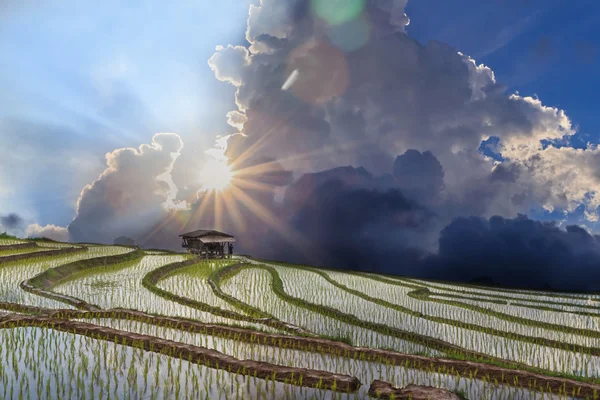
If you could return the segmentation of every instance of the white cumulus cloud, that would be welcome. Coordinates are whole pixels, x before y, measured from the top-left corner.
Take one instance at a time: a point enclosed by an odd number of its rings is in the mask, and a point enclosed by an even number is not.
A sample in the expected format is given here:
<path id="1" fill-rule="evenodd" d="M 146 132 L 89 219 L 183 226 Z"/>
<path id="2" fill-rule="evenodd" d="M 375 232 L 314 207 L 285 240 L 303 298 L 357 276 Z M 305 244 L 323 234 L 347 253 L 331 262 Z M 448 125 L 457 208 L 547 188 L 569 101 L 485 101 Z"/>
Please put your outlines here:
<path id="1" fill-rule="evenodd" d="M 49 225 L 42 226 L 38 224 L 30 224 L 27 228 L 25 233 L 27 237 L 46 237 L 57 241 L 66 242 L 70 241 L 70 235 L 67 228 L 49 224 Z"/>

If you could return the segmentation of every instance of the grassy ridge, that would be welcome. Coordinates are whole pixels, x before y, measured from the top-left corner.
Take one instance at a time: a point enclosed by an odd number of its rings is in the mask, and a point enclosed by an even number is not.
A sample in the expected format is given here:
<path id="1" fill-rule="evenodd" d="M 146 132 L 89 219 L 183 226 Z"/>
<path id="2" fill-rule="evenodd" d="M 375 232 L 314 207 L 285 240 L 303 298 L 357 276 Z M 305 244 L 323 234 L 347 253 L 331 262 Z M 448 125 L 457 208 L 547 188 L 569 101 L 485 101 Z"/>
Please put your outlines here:
<path id="1" fill-rule="evenodd" d="M 506 338 L 559 349 L 593 355 L 600 356 L 600 348 L 567 343 L 545 338 L 523 335 L 446 318 L 427 315 L 381 299 L 373 297 L 348 287 L 334 280 L 322 270 L 311 267 L 293 265 L 291 268 L 297 268 L 312 272 L 322 277 L 327 281 L 338 288 L 373 303 L 413 316 L 436 322 Z M 463 308 L 501 319 L 513 323 L 517 323 L 528 326 L 538 327 L 563 333 L 567 333 L 594 338 L 600 338 L 600 332 L 588 329 L 583 329 L 533 320 L 508 314 L 471 304 L 457 301 L 440 299 L 430 296 L 438 294 L 431 292 L 425 287 L 398 279 L 391 279 L 366 273 L 346 271 L 348 273 L 384 283 L 413 289 L 407 295 L 418 300 L 434 302 Z"/>
<path id="2" fill-rule="evenodd" d="M 271 286 L 272 290 L 280 299 L 291 304 L 349 324 L 363 328 L 369 329 L 382 334 L 419 344 L 437 350 L 448 353 L 452 353 L 463 358 L 469 358 L 475 361 L 497 361 L 500 359 L 484 354 L 468 350 L 438 339 L 403 330 L 378 323 L 362 320 L 352 314 L 348 314 L 333 308 L 309 302 L 299 298 L 294 297 L 285 292 L 282 281 L 276 270 L 272 267 L 264 265 L 238 264 L 226 268 L 237 274 L 244 269 L 261 269 L 266 271 L 270 274 L 272 279 Z M 513 363 L 513 366 L 522 366 L 517 363 Z"/>
<path id="3" fill-rule="evenodd" d="M 169 264 L 158 268 L 145 275 L 142 280 L 142 285 L 147 289 L 155 294 L 164 298 L 195 309 L 228 319 L 266 325 L 280 330 L 292 333 L 298 333 L 299 329 L 291 325 L 285 324 L 267 313 L 259 312 L 249 306 L 245 307 L 238 301 L 223 293 L 217 281 L 213 280 L 212 287 L 215 294 L 236 307 L 245 312 L 250 311 L 248 315 L 225 309 L 192 299 L 174 294 L 157 286 L 158 282 L 166 278 L 180 269 L 197 264 L 203 261 L 194 257 L 194 259 Z M 220 275 L 215 276 L 218 279 Z"/>
<path id="4" fill-rule="evenodd" d="M 232 266 L 238 268 L 253 268 L 267 270 L 272 276 L 272 289 L 277 296 L 289 303 L 353 325 L 373 330 L 377 332 L 423 345 L 446 353 L 451 359 L 466 360 L 484 363 L 510 369 L 516 369 L 531 372 L 542 375 L 558 377 L 596 384 L 600 383 L 600 379 L 592 378 L 586 378 L 575 375 L 547 370 L 507 360 L 468 350 L 437 339 L 405 331 L 382 324 L 362 320 L 353 315 L 344 313 L 333 308 L 312 303 L 289 295 L 284 291 L 282 282 L 276 270 L 270 266 L 253 264 L 253 265 Z M 570 344 L 564 344 L 565 350 L 574 351 L 575 346 Z"/>
<path id="5" fill-rule="evenodd" d="M 181 318 L 163 317 L 131 310 L 114 309 L 102 311 L 88 311 L 64 310 L 53 312 L 49 316 L 62 319 L 69 318 L 83 319 L 102 318 L 133 320 L 153 325 L 213 336 L 247 343 L 324 354 L 389 365 L 395 365 L 436 374 L 443 374 L 455 377 L 470 377 L 493 383 L 538 390 L 548 393 L 577 394 L 587 398 L 597 398 L 600 393 L 600 386 L 596 383 L 554 376 L 543 376 L 529 371 L 508 369 L 487 364 L 475 363 L 463 360 L 441 359 L 401 353 L 388 350 L 363 347 L 355 347 L 342 342 L 321 338 L 284 335 L 255 331 L 251 329 L 204 323 Z"/>
<path id="6" fill-rule="evenodd" d="M 267 319 L 275 318 L 274 316 L 248 304 L 243 302 L 236 298 L 222 291 L 220 284 L 229 278 L 237 274 L 238 269 L 232 268 L 228 268 L 224 267 L 212 272 L 207 281 L 213 290 L 214 294 L 231 305 L 243 311 L 247 314 L 259 318 L 269 318 Z"/>
<path id="7" fill-rule="evenodd" d="M 393 280 L 368 274 L 358 273 L 355 274 L 365 278 L 389 284 L 414 289 L 406 295 L 416 299 L 444 304 L 463 308 L 474 311 L 513 323 L 516 323 L 528 326 L 538 327 L 563 333 L 567 333 L 594 338 L 600 338 L 600 332 L 593 330 L 572 327 L 533 320 L 504 313 L 487 308 L 467 303 L 451 300 L 438 299 L 432 296 L 437 294 L 431 292 L 427 287 L 419 286 L 401 281 Z M 354 291 L 338 283 L 331 279 L 323 272 L 310 268 L 305 268 L 322 276 L 334 285 L 352 293 L 360 296 L 370 301 L 378 303 L 392 308 L 401 307 L 383 300 L 371 297 L 360 292 Z M 552 342 L 536 342 L 531 340 L 540 339 L 541 341 L 550 339 L 536 338 L 531 338 L 527 341 L 533 343 L 546 345 Z M 445 323 L 452 324 L 463 323 L 448 319 L 443 319 Z M 508 333 L 502 331 L 498 331 L 493 335 L 504 336 Z M 565 346 L 560 348 L 571 350 L 573 345 L 569 344 L 565 344 Z M 428 319 L 441 317 L 422 316 Z M 492 329 L 490 328 L 479 327 L 482 329 Z M 485 333 L 491 333 L 491 331 Z"/>
<path id="8" fill-rule="evenodd" d="M 446 288 L 433 285 L 412 279 L 398 278 L 396 280 L 430 288 L 446 292 L 458 293 L 456 296 L 448 293 L 433 293 L 433 295 L 443 297 L 452 297 L 462 299 L 473 300 L 485 302 L 493 302 L 499 304 L 507 304 L 509 301 L 513 304 L 518 301 L 527 302 L 520 306 L 524 307 L 543 309 L 549 309 L 550 307 L 541 308 L 539 305 L 548 305 L 572 307 L 576 307 L 593 310 L 600 310 L 600 306 L 596 305 L 570 303 L 562 301 L 556 301 L 527 299 L 496 294 L 489 294 L 462 289 Z M 563 310 L 554 308 L 550 311 L 574 313 L 580 314 L 578 312 Z M 580 315 L 600 316 L 600 314 L 590 313 Z M 571 299 L 575 300 L 586 300 L 580 297 Z M 515 292 L 515 294 L 520 294 L 525 295 L 526 293 Z M 492 301 L 489 299 L 496 299 L 496 301 Z M 591 301 L 598 301 L 595 298 Z M 496 290 L 494 289 L 484 289 L 487 290 Z M 478 296 L 486 296 L 484 297 L 476 297 Z"/>
<path id="9" fill-rule="evenodd" d="M 46 317 L 20 317 L 16 316 L 4 321 L 0 320 L 0 328 L 33 327 L 40 327 L 75 334 L 156 353 L 162 354 L 211 368 L 225 370 L 232 373 L 277 381 L 298 386 L 302 386 L 349 393 L 355 392 L 362 385 L 356 377 L 311 369 L 282 366 L 265 362 L 238 359 L 215 350 L 193 345 L 181 343 L 148 335 L 133 333 L 77 321 L 72 321 Z"/>
<path id="10" fill-rule="evenodd" d="M 2 257 L 0 257 L 0 264 L 16 261 L 42 258 L 60 256 L 68 254 L 76 253 L 81 252 L 88 251 L 88 249 L 85 245 L 80 247 L 67 247 L 55 250 L 39 251 L 27 253 L 11 255 Z"/>
<path id="11" fill-rule="evenodd" d="M 98 307 L 90 304 L 78 298 L 53 292 L 52 289 L 58 284 L 71 278 L 76 275 L 99 267 L 128 262 L 140 259 L 144 256 L 144 252 L 139 249 L 123 254 L 108 256 L 104 256 L 81 260 L 76 261 L 53 268 L 48 269 L 37 275 L 27 280 L 23 281 L 20 285 L 22 289 L 38 295 L 56 300 L 72 305 L 79 309 L 98 309 Z"/>
<path id="12" fill-rule="evenodd" d="M 18 243 L 6 245 L 0 245 L 0 251 L 8 250 L 23 249 L 32 248 L 36 248 L 38 247 L 37 243 L 33 242 L 27 242 L 23 243 Z"/>
<path id="13" fill-rule="evenodd" d="M 417 317 L 432 321 L 496 336 L 503 337 L 510 339 L 559 349 L 593 355 L 600 356 L 600 348 L 578 345 L 540 337 L 528 336 L 487 327 L 447 318 L 432 316 L 413 311 L 405 307 L 377 298 L 372 297 L 360 292 L 347 287 L 329 277 L 326 273 L 312 269 L 312 272 L 316 273 L 335 286 L 347 292 L 379 305 Z M 409 296 L 419 300 L 436 302 L 454 306 L 462 307 L 485 314 L 489 309 L 459 302 L 444 300 L 440 300 L 429 297 L 431 293 L 427 288 L 420 287 L 406 294 Z M 594 331 L 584 330 L 589 334 L 593 335 L 598 333 Z M 547 324 L 554 327 L 558 330 L 559 325 Z M 372 276 L 364 276 L 368 279 Z M 534 321 L 521 318 L 526 321 Z M 396 284 L 402 286 L 407 286 L 402 284 Z M 520 322 L 518 320 L 510 322 Z"/>

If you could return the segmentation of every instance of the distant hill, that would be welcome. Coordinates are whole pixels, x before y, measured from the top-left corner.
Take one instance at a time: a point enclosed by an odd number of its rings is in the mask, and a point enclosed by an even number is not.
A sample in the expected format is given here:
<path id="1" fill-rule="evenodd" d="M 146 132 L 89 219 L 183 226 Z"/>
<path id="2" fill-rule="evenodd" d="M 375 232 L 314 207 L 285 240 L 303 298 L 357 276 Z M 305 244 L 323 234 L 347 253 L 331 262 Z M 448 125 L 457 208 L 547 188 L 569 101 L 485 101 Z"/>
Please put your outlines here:
<path id="1" fill-rule="evenodd" d="M 120 236 L 122 237 L 119 237 L 114 240 L 114 245 L 134 246 L 135 244 L 135 240 L 125 236 Z"/>

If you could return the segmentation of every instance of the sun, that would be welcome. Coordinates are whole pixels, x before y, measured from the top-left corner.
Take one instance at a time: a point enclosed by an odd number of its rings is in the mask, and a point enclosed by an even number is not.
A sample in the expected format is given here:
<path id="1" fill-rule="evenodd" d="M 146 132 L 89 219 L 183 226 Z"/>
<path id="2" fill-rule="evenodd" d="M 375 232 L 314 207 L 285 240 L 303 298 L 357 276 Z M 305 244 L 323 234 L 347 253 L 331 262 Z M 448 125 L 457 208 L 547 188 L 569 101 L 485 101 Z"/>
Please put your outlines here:
<path id="1" fill-rule="evenodd" d="M 217 191 L 221 191 L 225 189 L 229 186 L 234 175 L 226 160 L 221 160 L 213 158 L 210 158 L 205 164 L 200 173 L 200 181 L 202 185 L 202 189 L 210 191 L 212 190 Z"/>

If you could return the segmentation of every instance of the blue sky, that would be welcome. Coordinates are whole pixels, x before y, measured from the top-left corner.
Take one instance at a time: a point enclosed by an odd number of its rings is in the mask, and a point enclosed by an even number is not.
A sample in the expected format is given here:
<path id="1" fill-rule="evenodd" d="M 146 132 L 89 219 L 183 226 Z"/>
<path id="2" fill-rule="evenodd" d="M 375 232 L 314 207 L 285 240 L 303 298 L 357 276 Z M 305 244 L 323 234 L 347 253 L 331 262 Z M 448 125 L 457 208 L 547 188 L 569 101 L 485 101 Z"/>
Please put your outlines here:
<path id="1" fill-rule="evenodd" d="M 217 45 L 243 44 L 248 6 L 253 0 L 179 1 L 172 4 L 153 0 L 132 2 L 110 1 L 96 2 L 12 1 L 0 7 L 0 119 L 0 139 L 4 149 L 0 149 L 0 210 L 13 211 L 41 224 L 67 225 L 74 215 L 75 203 L 82 186 L 95 180 L 105 167 L 104 154 L 120 147 L 136 147 L 149 141 L 153 133 L 162 131 L 177 132 L 187 145 L 200 154 L 211 145 L 217 135 L 231 132 L 224 115 L 233 108 L 233 87 L 217 80 L 207 64 Z M 558 0 L 509 0 L 487 1 L 465 0 L 410 0 L 406 12 L 412 20 L 407 32 L 419 41 L 440 40 L 493 69 L 499 82 L 524 95 L 538 95 L 546 105 L 563 108 L 579 128 L 572 144 L 576 146 L 600 141 L 599 99 L 596 88 L 600 87 L 599 57 L 600 5 L 595 1 L 580 0 L 575 3 Z M 555 218 L 554 214 L 537 213 L 537 218 Z"/>
<path id="2" fill-rule="evenodd" d="M 522 95 L 539 97 L 545 104 L 565 110 L 579 132 L 572 137 L 569 145 L 580 148 L 585 147 L 586 143 L 600 143 L 600 119 L 597 114 L 600 107 L 600 97 L 597 90 L 600 86 L 600 3 L 593 0 L 570 2 L 562 0 L 501 0 L 491 1 L 463 0 L 421 0 L 409 2 L 406 10 L 412 22 L 408 28 L 409 34 L 422 42 L 437 40 L 451 44 L 459 50 L 493 69 L 498 82 L 506 86 L 509 93 L 517 91 Z M 532 209 L 529 216 L 542 220 L 565 220 L 562 211 L 547 212 L 540 209 Z M 567 223 L 590 224 L 583 219 L 583 206 L 567 217 Z"/>
<path id="3" fill-rule="evenodd" d="M 67 224 L 73 217 L 77 196 L 85 183 L 90 183 L 104 170 L 104 154 L 120 147 L 136 147 L 149 141 L 155 132 L 176 130 L 189 144 L 202 150 L 210 145 L 216 135 L 227 131 L 225 113 L 233 108 L 233 89 L 217 81 L 207 62 L 218 44 L 243 43 L 249 0 L 224 0 L 219 2 L 179 1 L 173 8 L 160 1 L 131 2 L 128 8 L 121 1 L 91 2 L 12 2 L 0 7 L 0 63 L 3 72 L 0 76 L 0 118 L 6 123 L 0 134 L 4 145 L 17 146 L 18 157 L 13 153 L 14 163 L 8 164 L 4 156 L 4 185 L 12 188 L 13 196 L 0 197 L 0 208 L 17 212 L 42 224 Z M 59 154 L 68 150 L 68 154 L 80 154 L 68 164 Z M 51 163 L 52 154 L 60 156 Z M 28 168 L 27 173 L 14 171 Z"/>
<path id="4" fill-rule="evenodd" d="M 576 140 L 597 142 L 600 138 L 600 120 L 596 111 L 600 108 L 600 97 L 596 94 L 600 83 L 600 3 L 593 0 L 579 0 L 575 2 L 560 0 L 492 0 L 488 1 L 466 0 L 420 0 L 408 2 L 407 13 L 412 20 L 408 30 L 411 35 L 420 41 L 437 40 L 451 44 L 460 51 L 491 67 L 494 71 L 498 81 L 507 86 L 509 91 L 518 91 L 523 95 L 537 95 L 546 104 L 564 109 L 579 128 Z"/>

